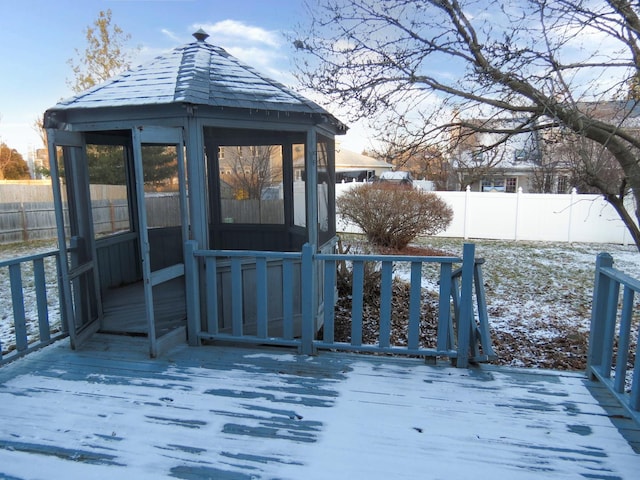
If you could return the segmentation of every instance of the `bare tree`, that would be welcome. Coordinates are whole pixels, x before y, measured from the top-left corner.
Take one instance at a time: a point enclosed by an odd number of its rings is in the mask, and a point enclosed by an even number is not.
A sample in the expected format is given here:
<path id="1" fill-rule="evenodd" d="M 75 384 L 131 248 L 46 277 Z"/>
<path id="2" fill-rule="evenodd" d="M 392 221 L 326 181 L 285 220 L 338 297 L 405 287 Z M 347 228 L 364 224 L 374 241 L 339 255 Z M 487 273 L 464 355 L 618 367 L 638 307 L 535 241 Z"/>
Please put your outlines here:
<path id="1" fill-rule="evenodd" d="M 569 132 L 597 147 L 596 159 L 609 154 L 622 174 L 602 176 L 599 170 L 587 167 L 580 169 L 584 183 L 600 191 L 621 217 L 640 250 L 640 230 L 637 223 L 640 212 L 640 137 L 629 126 L 639 112 L 636 104 L 638 79 L 640 74 L 640 5 L 629 0 L 532 0 L 493 2 L 470 0 L 329 0 L 311 10 L 310 25 L 305 25 L 293 43 L 302 53 L 299 63 L 299 77 L 303 84 L 325 95 L 328 100 L 348 108 L 353 119 L 368 118 L 382 131 L 391 123 L 402 130 L 406 144 L 428 146 L 448 139 L 443 134 L 457 128 L 492 130 L 504 138 L 524 132 L 545 132 L 554 129 Z M 509 129 L 490 127 L 488 122 L 479 127 L 468 118 L 514 118 Z M 635 213 L 625 209 L 624 197 L 629 194 L 633 196 Z M 600 105 L 614 106 L 609 115 L 598 115 Z"/>
<path id="2" fill-rule="evenodd" d="M 282 160 L 279 148 L 272 146 L 226 146 L 224 150 L 224 158 L 220 160 L 223 172 L 227 172 L 223 178 L 225 182 L 234 188 L 236 198 L 241 199 L 261 199 L 265 193 L 265 189 L 282 181 Z"/>

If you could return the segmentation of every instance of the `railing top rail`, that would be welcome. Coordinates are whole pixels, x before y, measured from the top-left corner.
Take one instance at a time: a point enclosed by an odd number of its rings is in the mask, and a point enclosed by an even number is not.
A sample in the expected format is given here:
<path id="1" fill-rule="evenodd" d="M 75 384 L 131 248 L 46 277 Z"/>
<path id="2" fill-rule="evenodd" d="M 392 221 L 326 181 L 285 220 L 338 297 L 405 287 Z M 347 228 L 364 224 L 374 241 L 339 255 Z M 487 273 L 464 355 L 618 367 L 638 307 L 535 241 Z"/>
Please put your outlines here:
<path id="1" fill-rule="evenodd" d="M 338 261 L 376 261 L 437 263 L 462 263 L 462 258 L 453 256 L 422 256 L 400 255 L 358 254 L 328 254 L 316 253 L 315 258 L 319 260 Z M 236 257 L 250 258 L 255 257 L 259 258 L 288 259 L 298 259 L 302 256 L 300 252 L 285 252 L 263 251 L 237 250 L 209 250 L 199 249 L 194 251 L 194 255 L 200 257 Z M 482 264 L 483 260 L 478 262 Z"/>
<path id="2" fill-rule="evenodd" d="M 318 254 L 315 256 L 318 260 L 341 261 L 345 260 L 350 261 L 381 261 L 404 262 L 440 263 L 461 263 L 462 259 L 459 257 L 432 256 L 389 255 L 358 254 Z"/>
<path id="3" fill-rule="evenodd" d="M 31 261 L 44 258 L 51 256 L 55 256 L 59 254 L 59 250 L 53 250 L 31 255 L 0 261 L 0 267 L 4 267 L 14 265 Z"/>
<path id="4" fill-rule="evenodd" d="M 200 257 L 234 257 L 249 258 L 254 257 L 258 258 L 289 259 L 301 259 L 301 252 L 284 252 L 262 251 L 236 250 L 204 250 L 200 249 L 194 251 L 194 255 Z"/>
<path id="5" fill-rule="evenodd" d="M 627 287 L 630 288 L 636 292 L 640 292 L 640 280 L 634 278 L 623 272 L 612 267 L 600 267 L 598 271 L 601 273 Z"/>

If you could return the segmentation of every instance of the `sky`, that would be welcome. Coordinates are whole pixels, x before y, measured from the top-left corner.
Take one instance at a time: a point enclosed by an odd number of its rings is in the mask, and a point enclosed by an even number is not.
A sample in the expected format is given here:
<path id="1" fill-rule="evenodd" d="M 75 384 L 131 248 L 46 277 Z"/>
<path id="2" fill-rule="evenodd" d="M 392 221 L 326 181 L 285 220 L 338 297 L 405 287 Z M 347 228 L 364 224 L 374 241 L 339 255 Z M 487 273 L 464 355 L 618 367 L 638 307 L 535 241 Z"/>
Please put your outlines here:
<path id="1" fill-rule="evenodd" d="M 0 56 L 3 74 L 0 78 L 0 141 L 19 151 L 26 160 L 30 149 L 44 147 L 34 127 L 35 120 L 60 100 L 74 94 L 68 84 L 74 77 L 68 60 L 78 60 L 76 49 L 82 52 L 86 46 L 85 29 L 93 24 L 100 11 L 112 10 L 112 23 L 131 36 L 128 46 L 136 51 L 131 64 L 136 66 L 174 48 L 193 41 L 192 33 L 202 27 L 209 35 L 208 42 L 225 48 L 228 52 L 270 77 L 295 89 L 293 51 L 284 35 L 304 19 L 305 12 L 303 0 L 30 0 L 0 0 Z M 351 124 L 351 132 L 340 139 L 342 147 L 359 152 L 370 145 L 365 131 Z M 344 115 L 329 108 L 332 113 L 344 121 Z"/>

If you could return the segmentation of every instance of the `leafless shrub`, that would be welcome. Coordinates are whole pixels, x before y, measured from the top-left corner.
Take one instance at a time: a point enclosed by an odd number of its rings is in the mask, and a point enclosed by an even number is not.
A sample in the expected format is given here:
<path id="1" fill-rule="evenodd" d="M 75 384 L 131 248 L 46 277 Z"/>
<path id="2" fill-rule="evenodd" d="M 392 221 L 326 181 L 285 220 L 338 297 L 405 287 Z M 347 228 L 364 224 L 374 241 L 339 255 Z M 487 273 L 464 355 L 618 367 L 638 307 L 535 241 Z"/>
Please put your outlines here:
<path id="1" fill-rule="evenodd" d="M 435 194 L 423 192 L 402 186 L 387 184 L 366 184 L 349 190 L 337 199 L 337 209 L 342 216 L 362 229 L 368 239 L 373 245 L 401 250 L 419 235 L 433 235 L 446 229 L 453 217 L 453 210 Z"/>

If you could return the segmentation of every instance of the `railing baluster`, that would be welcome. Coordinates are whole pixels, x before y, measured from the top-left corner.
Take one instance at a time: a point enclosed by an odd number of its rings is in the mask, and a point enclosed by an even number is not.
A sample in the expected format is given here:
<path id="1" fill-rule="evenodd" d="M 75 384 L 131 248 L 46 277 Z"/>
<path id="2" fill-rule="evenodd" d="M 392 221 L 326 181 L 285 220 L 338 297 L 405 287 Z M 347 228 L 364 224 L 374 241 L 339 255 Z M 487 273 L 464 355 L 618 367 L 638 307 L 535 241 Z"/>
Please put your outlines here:
<path id="1" fill-rule="evenodd" d="M 283 333 L 284 338 L 289 340 L 294 338 L 293 305 L 294 296 L 293 294 L 294 290 L 293 271 L 293 260 L 289 259 L 284 259 L 283 264 L 283 290 L 282 294 L 283 296 L 282 302 L 283 302 Z"/>
<path id="2" fill-rule="evenodd" d="M 452 265 L 449 263 L 441 263 L 440 270 L 439 304 L 437 349 L 440 351 L 445 351 L 453 348 L 453 340 L 454 338 L 450 304 L 450 294 L 452 287 L 452 277 L 451 279 Z"/>
<path id="3" fill-rule="evenodd" d="M 231 290 L 232 320 L 232 335 L 239 337 L 243 335 L 243 284 L 241 264 L 241 258 L 231 258 L 231 282 L 232 286 Z"/>
<path id="4" fill-rule="evenodd" d="M 477 259 L 475 267 L 475 272 L 474 276 L 479 325 L 478 329 L 480 334 L 483 353 L 485 355 L 490 359 L 495 359 L 496 355 L 492 347 L 491 342 L 490 330 L 487 309 L 486 297 L 482 269 L 483 259 Z"/>
<path id="5" fill-rule="evenodd" d="M 364 261 L 356 260 L 358 261 L 353 261 L 352 298 L 352 314 L 351 319 L 352 323 L 351 328 L 351 345 L 356 346 L 362 346 L 362 330 L 363 308 L 364 274 Z"/>
<path id="6" fill-rule="evenodd" d="M 38 315 L 39 333 L 40 341 L 49 341 L 51 337 L 47 300 L 46 284 L 44 264 L 43 258 L 33 259 L 34 285 L 35 283 L 36 298 Z"/>
<path id="7" fill-rule="evenodd" d="M 324 301 L 325 303 L 323 325 L 323 341 L 326 343 L 334 343 L 335 313 L 333 306 L 335 305 L 335 293 L 336 271 L 337 266 L 335 261 L 329 260 L 324 260 Z"/>
<path id="8" fill-rule="evenodd" d="M 187 338 L 189 345 L 196 346 L 200 345 L 200 339 L 199 335 L 202 328 L 201 310 L 200 289 L 200 279 L 199 262 L 197 258 L 194 254 L 198 244 L 194 240 L 190 240 L 185 243 L 184 264 L 185 294 L 187 318 Z"/>
<path id="9" fill-rule="evenodd" d="M 632 317 L 634 301 L 634 291 L 627 286 L 624 286 L 622 308 L 620 319 L 619 341 L 617 354 L 614 384 L 614 390 L 621 394 L 625 388 L 625 383 L 630 342 L 631 321 Z"/>
<path id="10" fill-rule="evenodd" d="M 390 347 L 391 321 L 392 291 L 393 281 L 392 275 L 393 273 L 393 263 L 390 261 L 382 261 L 381 280 L 380 318 L 379 345 L 384 348 Z"/>
<path id="11" fill-rule="evenodd" d="M 422 262 L 411 262 L 411 276 L 409 313 L 408 332 L 408 348 L 413 349 L 418 349 L 420 344 L 420 327 L 421 293 L 422 271 Z"/>
<path id="12" fill-rule="evenodd" d="M 258 257 L 256 260 L 256 304 L 257 310 L 256 314 L 257 318 L 257 336 L 260 338 L 267 338 L 268 334 L 268 301 L 267 278 L 267 262 L 265 257 Z"/>
<path id="13" fill-rule="evenodd" d="M 611 367 L 613 356 L 614 339 L 616 322 L 618 301 L 620 286 L 619 282 L 611 282 L 609 286 L 608 301 L 607 299 L 608 308 L 606 313 L 603 342 L 603 346 L 601 364 L 602 367 L 601 372 L 604 378 L 610 378 L 611 374 Z"/>
<path id="14" fill-rule="evenodd" d="M 217 262 L 216 257 L 206 257 L 205 262 L 205 266 L 206 272 L 205 276 L 206 286 L 205 292 L 206 298 L 207 320 L 207 332 L 213 334 L 217 334 L 219 330 L 219 312 L 217 272 Z"/>
<path id="15" fill-rule="evenodd" d="M 475 244 L 465 244 L 463 248 L 463 260 L 460 297 L 460 305 L 457 337 L 458 335 L 457 348 L 458 352 L 457 354 L 456 365 L 463 368 L 468 365 L 468 358 L 469 354 L 472 317 L 473 297 L 473 277 L 475 262 Z"/>
<path id="16" fill-rule="evenodd" d="M 24 299 L 22 281 L 21 268 L 21 264 L 13 264 L 9 266 L 10 281 L 12 300 L 16 346 L 17 351 L 21 352 L 27 349 L 28 344 L 24 303 Z"/>
<path id="17" fill-rule="evenodd" d="M 634 365 L 634 369 L 631 382 L 631 391 L 629 397 L 629 404 L 630 408 L 637 412 L 640 411 L 640 354 L 638 354 L 638 345 L 640 345 L 640 328 L 636 339 L 636 352 Z"/>
<path id="18" fill-rule="evenodd" d="M 613 267 L 613 260 L 610 254 L 602 253 L 597 256 L 596 263 L 596 270 L 594 282 L 594 290 L 592 304 L 592 314 L 591 318 L 589 347 L 587 359 L 587 371 L 590 372 L 591 368 L 602 368 L 602 359 L 604 332 L 605 324 L 603 320 L 606 316 L 607 312 L 607 297 L 609 290 L 609 286 L 612 280 L 600 270 L 603 268 Z"/>

